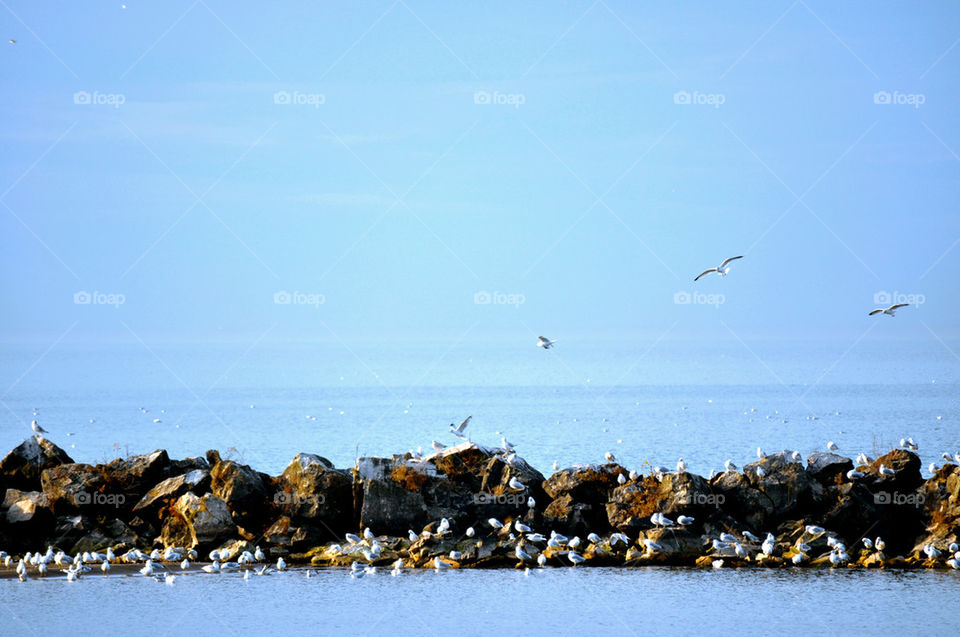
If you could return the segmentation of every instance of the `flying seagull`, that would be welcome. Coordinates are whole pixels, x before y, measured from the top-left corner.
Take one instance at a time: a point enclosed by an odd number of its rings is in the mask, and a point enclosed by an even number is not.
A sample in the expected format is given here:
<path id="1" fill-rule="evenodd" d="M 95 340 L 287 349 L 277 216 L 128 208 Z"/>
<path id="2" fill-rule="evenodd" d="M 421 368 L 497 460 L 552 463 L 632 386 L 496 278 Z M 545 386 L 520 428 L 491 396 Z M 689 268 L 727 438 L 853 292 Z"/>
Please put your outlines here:
<path id="1" fill-rule="evenodd" d="M 557 341 L 555 340 L 551 340 L 544 336 L 538 336 L 537 346 L 545 349 L 550 349 L 550 347 L 554 345 Z"/>
<path id="2" fill-rule="evenodd" d="M 459 426 L 455 426 L 452 422 L 450 425 L 450 432 L 457 437 L 461 439 L 466 439 L 466 437 L 463 433 L 470 421 L 472 417 L 472 415 L 466 418 Z"/>
<path id="3" fill-rule="evenodd" d="M 708 269 L 704 271 L 693 280 L 696 281 L 700 278 L 710 273 L 716 273 L 722 277 L 728 273 L 730 269 L 727 265 L 732 261 L 738 259 L 743 258 L 743 255 L 732 257 L 726 259 L 717 267 Z"/>
<path id="4" fill-rule="evenodd" d="M 887 308 L 878 308 L 871 311 L 868 315 L 871 316 L 882 313 L 890 316 L 894 316 L 897 309 L 908 306 L 908 303 L 904 303 L 902 304 L 894 304 Z"/>

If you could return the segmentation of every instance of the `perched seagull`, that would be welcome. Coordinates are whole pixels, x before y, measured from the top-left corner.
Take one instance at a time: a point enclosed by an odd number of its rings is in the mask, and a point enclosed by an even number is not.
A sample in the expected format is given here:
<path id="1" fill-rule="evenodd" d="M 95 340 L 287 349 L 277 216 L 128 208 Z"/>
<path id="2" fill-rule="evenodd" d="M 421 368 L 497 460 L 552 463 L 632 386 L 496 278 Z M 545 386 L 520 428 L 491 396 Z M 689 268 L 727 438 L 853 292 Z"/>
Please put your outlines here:
<path id="1" fill-rule="evenodd" d="M 850 480 L 858 479 L 864 477 L 865 474 L 859 471 L 855 470 L 850 470 L 846 473 L 846 477 Z"/>
<path id="2" fill-rule="evenodd" d="M 612 452 L 609 451 L 605 453 L 605 458 L 607 461 L 612 463 L 617 461 L 612 453 Z"/>
<path id="3" fill-rule="evenodd" d="M 450 432 L 457 437 L 461 439 L 466 439 L 464 432 L 470 421 L 473 416 L 468 416 L 459 426 L 455 426 L 451 422 L 450 427 Z"/>
<path id="4" fill-rule="evenodd" d="M 895 475 L 895 471 L 892 469 L 887 467 L 883 464 L 881 464 L 879 470 L 880 475 L 891 476 Z"/>
<path id="5" fill-rule="evenodd" d="M 676 470 L 679 475 L 679 473 L 683 473 L 686 471 L 687 467 L 686 463 L 685 463 L 682 458 L 683 457 L 679 458 L 676 466 Z"/>
<path id="6" fill-rule="evenodd" d="M 40 426 L 37 420 L 33 420 L 31 423 L 31 427 L 34 432 L 40 434 L 45 434 L 49 432 Z"/>
<path id="7" fill-rule="evenodd" d="M 627 480 L 625 476 L 621 473 L 619 473 L 617 478 L 618 484 L 622 485 L 627 483 Z"/>
<path id="8" fill-rule="evenodd" d="M 677 522 L 682 526 L 689 526 L 694 522 L 695 518 L 690 516 L 678 515 Z"/>
<path id="9" fill-rule="evenodd" d="M 522 491 L 526 490 L 527 487 L 515 477 L 511 477 L 508 483 L 509 488 L 513 490 Z"/>
<path id="10" fill-rule="evenodd" d="M 828 450 L 832 452 L 835 452 L 839 450 L 838 446 L 832 441 L 828 441 L 827 446 Z"/>
<path id="11" fill-rule="evenodd" d="M 898 309 L 909 305 L 907 302 L 902 304 L 894 304 L 887 308 L 878 308 L 871 311 L 868 315 L 871 316 L 882 313 L 893 317 Z"/>
<path id="12" fill-rule="evenodd" d="M 433 442 L 432 440 L 432 446 L 435 451 L 441 451 L 446 448 L 446 446 L 439 442 L 434 440 Z"/>
<path id="13" fill-rule="evenodd" d="M 545 349 L 546 350 L 551 348 L 557 341 L 549 339 L 543 336 L 538 336 L 537 346 Z"/>
<path id="14" fill-rule="evenodd" d="M 728 459 L 724 464 L 725 470 L 727 472 L 733 472 L 737 471 L 737 466 L 732 462 L 733 461 Z"/>
<path id="15" fill-rule="evenodd" d="M 716 272 L 721 277 L 726 275 L 731 269 L 727 266 L 731 261 L 742 258 L 742 255 L 725 259 L 718 267 L 711 268 L 704 271 L 693 280 L 696 281 L 700 278 L 708 274 Z"/>

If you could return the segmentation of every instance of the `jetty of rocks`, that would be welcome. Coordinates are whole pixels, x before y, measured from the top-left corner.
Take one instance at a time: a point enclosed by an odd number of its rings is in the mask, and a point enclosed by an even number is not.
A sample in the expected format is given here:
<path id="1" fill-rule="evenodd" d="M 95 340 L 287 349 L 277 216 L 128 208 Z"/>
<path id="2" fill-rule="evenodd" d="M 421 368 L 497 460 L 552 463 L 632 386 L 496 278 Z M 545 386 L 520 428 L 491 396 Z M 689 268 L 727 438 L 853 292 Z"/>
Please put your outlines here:
<path id="1" fill-rule="evenodd" d="M 687 472 L 633 473 L 616 463 L 574 465 L 545 476 L 514 453 L 468 442 L 422 457 L 409 454 L 360 458 L 352 468 L 337 468 L 322 456 L 300 452 L 279 476 L 271 476 L 209 450 L 204 456 L 172 460 L 164 449 L 95 465 L 76 462 L 50 441 L 36 434 L 0 460 L 0 549 L 11 556 L 49 548 L 71 555 L 107 551 L 120 556 L 167 549 L 167 555 L 197 554 L 204 561 L 214 549 L 222 561 L 256 553 L 259 561 L 320 566 L 385 565 L 437 568 L 632 566 L 655 564 L 723 567 L 956 568 L 960 513 L 960 465 L 947 463 L 925 481 L 917 454 L 899 448 L 859 466 L 844 456 L 815 451 L 804 460 L 790 451 L 768 455 L 739 469 L 705 477 Z"/>

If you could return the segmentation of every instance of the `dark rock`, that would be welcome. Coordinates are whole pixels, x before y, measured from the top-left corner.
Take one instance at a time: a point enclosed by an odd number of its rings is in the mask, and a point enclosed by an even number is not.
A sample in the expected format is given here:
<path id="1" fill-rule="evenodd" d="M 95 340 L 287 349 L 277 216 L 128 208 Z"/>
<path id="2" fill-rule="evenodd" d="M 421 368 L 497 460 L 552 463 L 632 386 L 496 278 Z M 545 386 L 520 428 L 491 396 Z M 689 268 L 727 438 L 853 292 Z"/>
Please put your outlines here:
<path id="1" fill-rule="evenodd" d="M 924 482 L 921 473 L 922 463 L 918 455 L 905 449 L 895 449 L 873 461 L 868 467 L 860 469 L 868 475 L 867 480 L 873 491 L 899 492 L 905 494 L 913 492 L 919 488 Z M 880 465 L 895 471 L 893 476 L 880 475 Z"/>
<path id="2" fill-rule="evenodd" d="M 717 514 L 718 508 L 723 502 L 723 498 L 714 492 L 710 484 L 700 476 L 686 472 L 665 474 L 659 481 L 655 476 L 647 476 L 614 488 L 606 507 L 609 524 L 620 531 L 651 528 L 650 516 L 654 513 L 659 512 L 674 519 L 678 515 L 686 515 L 692 517 L 701 524 L 709 518 Z"/>
<path id="3" fill-rule="evenodd" d="M 321 535 L 309 527 L 295 526 L 289 517 L 282 516 L 263 533 L 263 540 L 266 545 L 283 548 L 289 550 L 299 550 L 303 548 L 316 545 L 324 539 Z"/>
<path id="4" fill-rule="evenodd" d="M 199 469 L 209 471 L 211 465 L 207 461 L 205 457 L 189 457 L 181 460 L 170 460 L 166 473 L 167 477 L 173 477 L 191 472 Z"/>
<path id="5" fill-rule="evenodd" d="M 214 449 L 205 451 L 205 457 L 207 461 L 209 466 L 212 467 L 221 462 L 221 457 L 219 451 Z"/>
<path id="6" fill-rule="evenodd" d="M 260 521 L 266 520 L 270 513 L 270 508 L 267 502 L 268 494 L 261 475 L 248 466 L 231 461 L 221 461 L 213 466 L 210 473 L 212 493 L 226 503 L 236 524 L 248 527 L 256 527 Z"/>
<path id="7" fill-rule="evenodd" d="M 844 476 L 849 470 L 853 469 L 853 464 L 852 460 L 836 454 L 818 451 L 814 451 L 808 456 L 807 463 L 807 472 L 816 480 L 822 484 L 834 483 L 838 476 Z"/>
<path id="8" fill-rule="evenodd" d="M 577 465 L 556 472 L 543 482 L 544 493 L 552 500 L 543 512 L 544 520 L 558 529 L 568 533 L 604 532 L 609 526 L 606 504 L 611 491 L 618 487 L 618 476 L 630 473 L 618 464 L 610 463 L 601 465 Z"/>
<path id="9" fill-rule="evenodd" d="M 105 465 L 98 466 L 105 480 L 104 492 L 116 495 L 123 494 L 125 507 L 128 511 L 138 502 L 151 487 L 161 481 L 165 476 L 170 462 L 166 450 L 157 450 L 151 453 L 116 459 Z"/>
<path id="10" fill-rule="evenodd" d="M 64 464 L 74 463 L 67 453 L 45 438 L 36 435 L 29 438 L 8 453 L 0 462 L 0 493 L 9 488 L 32 491 L 41 489 L 41 475 L 43 470 Z"/>
<path id="11" fill-rule="evenodd" d="M 755 530 L 773 527 L 782 521 L 800 516 L 818 504 L 823 494 L 823 488 L 808 471 L 804 470 L 802 463 L 794 462 L 788 451 L 769 455 L 758 461 L 745 465 L 743 474 L 747 482 L 741 488 L 759 491 L 750 498 L 750 494 L 731 493 L 731 505 L 735 504 L 740 505 L 732 509 L 724 509 L 748 521 Z M 757 472 L 757 468 L 762 469 L 764 476 L 760 477 Z"/>
<path id="12" fill-rule="evenodd" d="M 293 519 L 296 523 L 319 527 L 327 531 L 326 535 L 339 538 L 344 532 L 353 528 L 352 521 L 352 488 L 353 478 L 348 472 L 335 469 L 327 459 L 311 454 L 298 454 L 284 471 L 278 482 L 278 489 L 274 495 L 274 501 L 285 515 Z"/>

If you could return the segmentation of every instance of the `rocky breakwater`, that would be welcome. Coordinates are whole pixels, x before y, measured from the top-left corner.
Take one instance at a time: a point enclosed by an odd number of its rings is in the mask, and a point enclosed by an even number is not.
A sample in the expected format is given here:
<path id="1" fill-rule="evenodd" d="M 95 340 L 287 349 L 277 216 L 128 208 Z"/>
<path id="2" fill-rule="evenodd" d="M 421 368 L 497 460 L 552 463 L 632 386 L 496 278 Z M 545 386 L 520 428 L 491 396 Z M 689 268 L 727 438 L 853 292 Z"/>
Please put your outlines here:
<path id="1" fill-rule="evenodd" d="M 240 568 L 256 561 L 333 566 L 455 568 L 671 564 L 715 567 L 960 567 L 960 466 L 950 462 L 923 480 L 919 456 L 901 448 L 875 459 L 814 452 L 806 458 L 787 450 L 707 478 L 685 471 L 636 473 L 614 462 L 571 466 L 547 477 L 512 452 L 467 442 L 423 458 L 409 454 L 358 459 L 352 468 L 337 468 L 321 455 L 299 453 L 279 476 L 270 476 L 209 450 L 204 456 L 175 460 L 164 449 L 96 465 L 77 463 L 50 441 L 34 435 L 0 460 L 0 544 L 7 571 L 17 562 L 5 558 L 30 551 L 40 561 L 61 553 L 103 561 L 107 555 L 164 560 L 190 555 L 226 562 L 241 555 Z"/>

